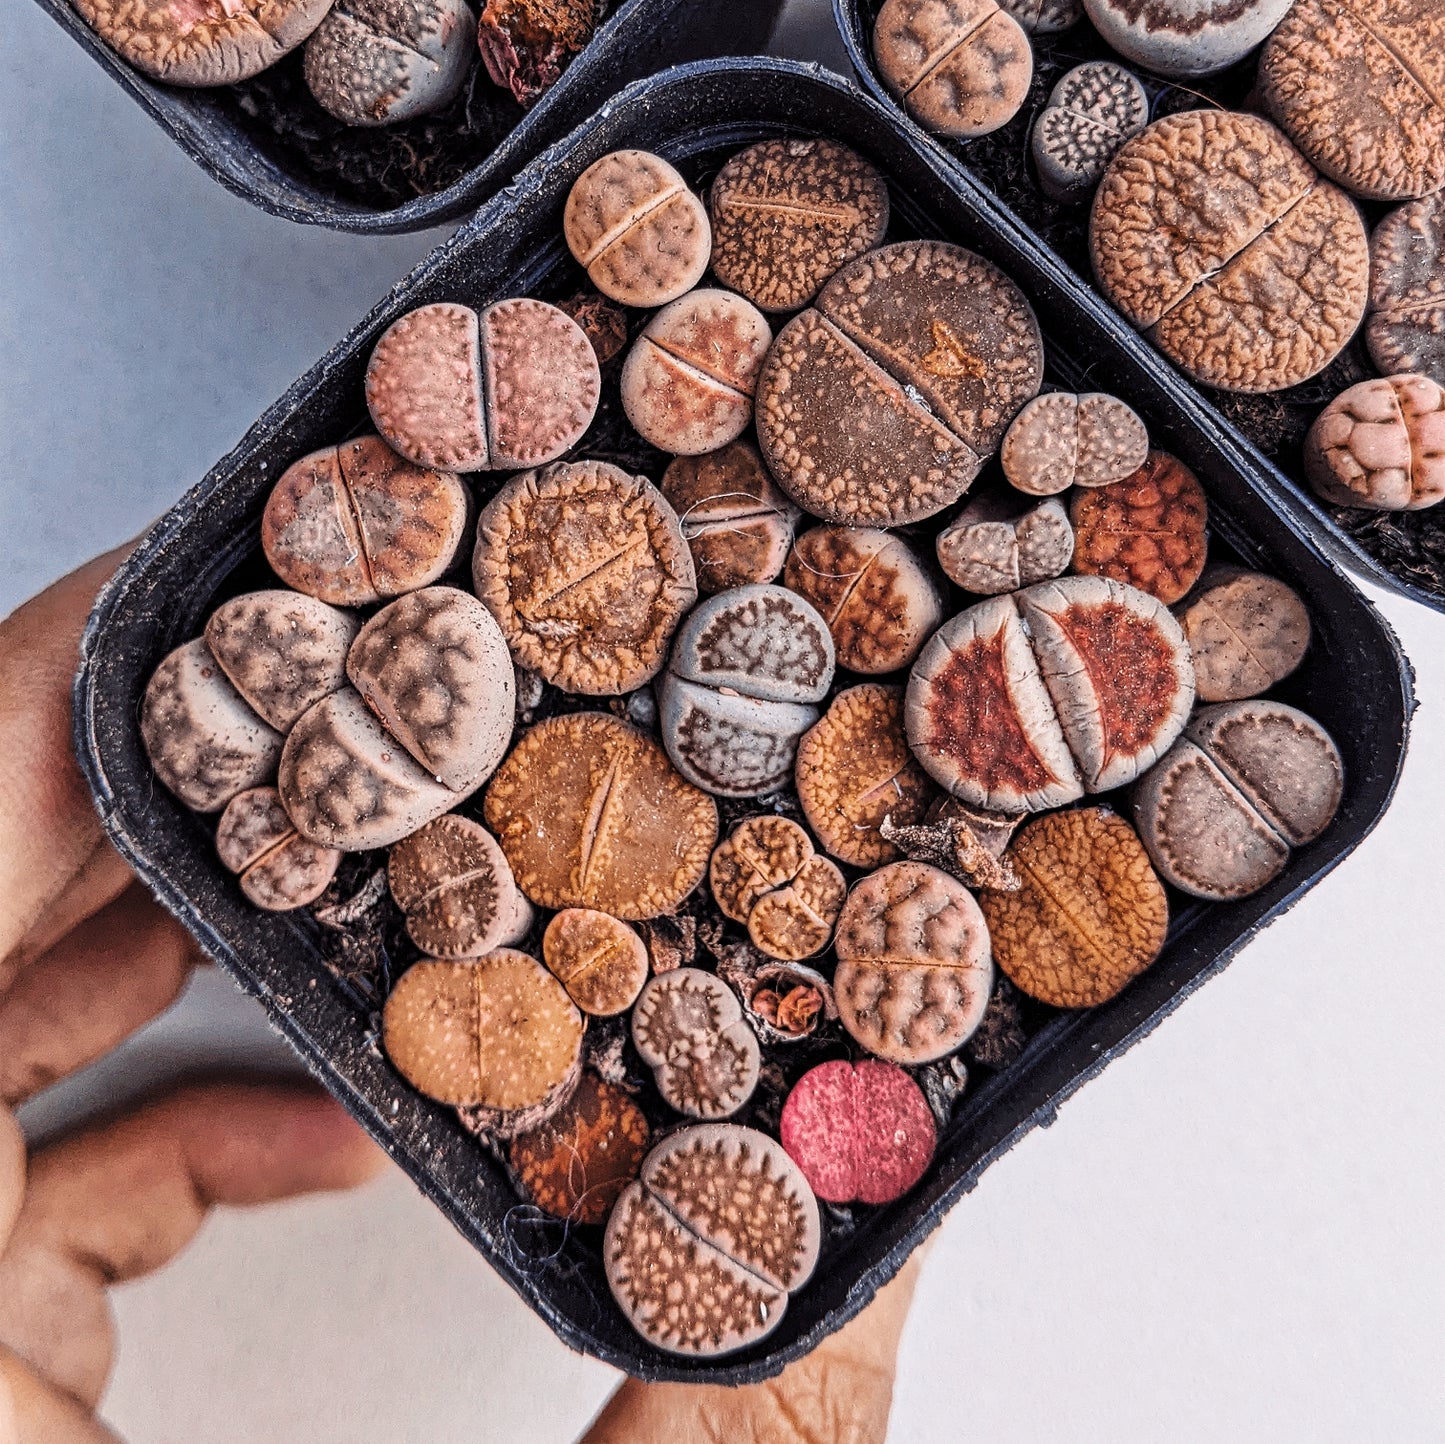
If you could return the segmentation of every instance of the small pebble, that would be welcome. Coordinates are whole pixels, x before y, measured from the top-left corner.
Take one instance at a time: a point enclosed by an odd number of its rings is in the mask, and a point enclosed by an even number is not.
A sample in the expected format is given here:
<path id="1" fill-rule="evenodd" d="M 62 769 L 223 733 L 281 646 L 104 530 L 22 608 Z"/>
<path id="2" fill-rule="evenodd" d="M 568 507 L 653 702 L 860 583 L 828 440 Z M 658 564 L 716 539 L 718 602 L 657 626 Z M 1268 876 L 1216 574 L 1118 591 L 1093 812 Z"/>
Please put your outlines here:
<path id="1" fill-rule="evenodd" d="M 1198 700 L 1207 703 L 1241 700 L 1263 693 L 1296 670 L 1309 646 L 1311 634 L 1310 616 L 1298 594 L 1284 582 L 1261 573 L 1223 566 L 1207 568 L 1201 583 L 1178 613 L 1193 662 Z"/>
<path id="2" fill-rule="evenodd" d="M 1142 421 L 1125 402 L 1103 393 L 1050 392 L 1036 397 L 1018 411 L 1003 440 L 1000 457 L 1005 476 L 1014 488 L 1029 495 L 1045 496 L 1067 491 L 1071 486 L 1096 487 L 1124 479 L 1145 463 L 1149 449 L 1147 432 Z"/>
<path id="3" fill-rule="evenodd" d="M 254 905 L 268 911 L 286 911 L 306 905 L 320 896 L 331 882 L 341 859 L 340 851 L 320 847 L 298 836 L 274 787 L 264 786 L 241 792 L 230 800 L 220 818 L 216 839 L 217 852 L 226 868 L 237 875 L 242 892 Z"/>
<path id="4" fill-rule="evenodd" d="M 1238 61 L 1269 35 L 1288 10 L 1293 0 L 1083 0 L 1087 14 L 1107 44 L 1121 55 L 1160 75 L 1183 78 L 1212 74 Z"/>
<path id="5" fill-rule="evenodd" d="M 1051 497 L 1026 507 L 1015 495 L 995 491 L 971 500 L 935 540 L 938 560 L 948 578 L 965 590 L 984 596 L 1010 592 L 1059 575 L 1067 569 L 1074 554 L 1074 532 L 1062 503 Z"/>
<path id="6" fill-rule="evenodd" d="M 649 969 L 647 950 L 635 929 L 608 914 L 587 908 L 565 908 L 554 915 L 543 936 L 543 956 L 547 966 L 562 982 L 573 1002 L 585 1013 L 592 1016 L 614 1016 L 632 1007 L 648 977 Z"/>
<path id="7" fill-rule="evenodd" d="M 1122 66 L 1109 61 L 1094 61 L 1075 67 L 1059 79 L 1034 124 L 1031 135 L 1031 150 L 1043 192 L 1057 202 L 1076 202 L 1088 199 L 1120 145 L 1146 126 L 1149 114 L 1148 98 L 1138 78 Z"/>
<path id="8" fill-rule="evenodd" d="M 1413 201 L 1390 212 L 1376 227 L 1370 242 L 1370 309 L 1364 334 L 1372 361 L 1385 374 L 1420 373 L 1445 386 L 1445 194 L 1439 194 Z"/>

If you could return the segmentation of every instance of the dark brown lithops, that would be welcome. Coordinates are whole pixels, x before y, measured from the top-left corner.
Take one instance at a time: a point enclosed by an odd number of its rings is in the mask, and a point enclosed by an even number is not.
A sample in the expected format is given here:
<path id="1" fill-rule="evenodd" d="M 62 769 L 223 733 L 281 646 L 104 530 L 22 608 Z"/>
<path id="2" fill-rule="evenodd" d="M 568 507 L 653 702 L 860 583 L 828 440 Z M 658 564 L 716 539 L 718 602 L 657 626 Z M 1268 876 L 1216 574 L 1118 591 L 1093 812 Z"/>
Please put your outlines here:
<path id="1" fill-rule="evenodd" d="M 1371 358 L 1385 374 L 1420 373 L 1445 386 L 1445 192 L 1395 208 L 1376 227 L 1370 242 L 1370 306 L 1365 335 Z"/>
<path id="2" fill-rule="evenodd" d="M 713 234 L 712 267 L 719 281 L 767 312 L 792 312 L 806 305 L 837 270 L 884 240 L 890 211 L 886 181 L 868 161 L 834 141 L 816 138 L 765 140 L 732 157 L 717 175 L 709 192 Z"/>
<path id="3" fill-rule="evenodd" d="M 121 57 L 147 75 L 170 85 L 207 87 L 234 83 L 261 72 L 304 41 L 330 9 L 331 0 L 188 0 L 77 0 L 76 11 Z"/>
<path id="4" fill-rule="evenodd" d="M 1209 899 L 1226 900 L 1256 892 L 1282 873 L 1293 848 L 1316 839 L 1334 818 L 1342 796 L 1343 770 L 1338 749 L 1323 728 L 1306 714 L 1278 702 L 1258 699 L 1202 708 L 1177 744 L 1136 786 L 1133 797 L 1134 814 L 1145 845 L 1162 875 L 1181 890 Z"/>
<path id="5" fill-rule="evenodd" d="M 1168 749 L 1184 725 L 1194 698 L 1194 676 L 1187 645 L 1178 623 L 1157 599 L 1119 582 L 1099 577 L 1066 577 L 975 605 L 946 623 L 925 647 L 912 671 L 905 703 L 906 732 L 914 753 L 939 783 L 966 803 L 998 811 L 1042 810 L 1130 782 Z"/>
<path id="6" fill-rule="evenodd" d="M 1026 494 L 1044 496 L 1067 491 L 1071 486 L 1092 487 L 1122 480 L 1144 464 L 1149 450 L 1147 430 L 1137 414 L 1124 401 L 1103 393 L 1050 392 L 1036 397 L 1018 411 L 1003 439 L 999 457 L 1006 477 L 1014 488 Z"/>
<path id="7" fill-rule="evenodd" d="M 577 712 L 543 721 L 526 732 L 487 787 L 485 819 L 502 844 L 521 890 L 536 903 L 549 908 L 590 907 L 630 920 L 651 918 L 670 911 L 702 880 L 717 836 L 717 809 L 712 799 L 682 778 L 657 743 L 609 714 Z"/>
<path id="8" fill-rule="evenodd" d="M 361 624 L 358 618 L 310 596 L 290 590 L 273 589 L 243 594 L 220 605 L 208 620 L 205 636 L 212 654 L 234 686 L 258 714 L 279 732 L 286 732 L 307 707 L 346 684 L 346 656 Z"/>
<path id="9" fill-rule="evenodd" d="M 1016 891 L 986 891 L 979 895 L 997 963 L 1010 980 L 1025 993 L 1055 1007 L 1092 1007 L 1110 999 L 1157 958 L 1165 942 L 1168 924 L 1168 900 L 1140 841 L 1128 824 L 1107 809 L 1094 807 L 1053 814 L 1028 823 L 1006 855 L 1022 884 Z"/>
<path id="10" fill-rule="evenodd" d="M 253 710 L 226 677 L 203 638 L 198 638 L 173 650 L 159 664 L 147 685 L 140 718 L 141 734 L 152 766 L 164 785 L 193 811 L 218 812 L 237 794 L 274 778 L 284 739 Z"/>
<path id="11" fill-rule="evenodd" d="M 1292 0 L 1082 0 L 1092 21 L 1110 47 L 1147 69 L 1171 77 L 1190 77 L 1214 73 L 1236 62 L 1267 37 L 1288 10 Z"/>
<path id="12" fill-rule="evenodd" d="M 694 287 L 707 269 L 711 247 L 711 233 L 706 210 L 673 167 L 660 157 L 636 149 L 609 153 L 582 172 L 569 193 L 562 222 L 568 247 L 601 293 L 628 306 L 651 307 L 665 305 Z"/>
<path id="13" fill-rule="evenodd" d="M 1259 117 L 1202 109 L 1165 117 L 1126 143 L 1114 158 L 1095 196 L 1089 230 L 1094 272 L 1106 295 L 1134 325 L 1195 380 L 1233 392 L 1267 392 L 1298 384 L 1324 368 L 1342 350 L 1360 323 L 1367 295 L 1368 247 L 1360 212 L 1341 189 L 1322 179 L 1279 130 Z"/>
<path id="14" fill-rule="evenodd" d="M 814 305 L 783 328 L 768 354 L 758 385 L 755 410 L 760 448 L 773 474 L 801 506 L 826 520 L 851 525 L 898 525 L 932 516 L 962 495 L 997 445 L 1017 409 L 1037 392 L 1042 376 L 1043 352 L 1036 318 L 1018 287 L 991 264 L 958 246 L 932 241 L 911 241 L 884 247 L 853 262 L 826 284 Z"/>
<path id="15" fill-rule="evenodd" d="M 305 45 L 304 76 L 314 98 L 328 112 L 348 125 L 373 126 L 399 122 L 444 108 L 458 93 L 473 62 L 477 20 L 465 0 L 337 0 Z"/>
<path id="16" fill-rule="evenodd" d="M 678 457 L 670 463 L 660 484 L 663 496 L 677 514 L 694 563 L 699 592 L 710 594 L 736 586 L 772 581 L 783 568 L 801 510 L 771 480 L 753 443 L 741 439 L 712 452 L 694 457 Z"/>
<path id="17" fill-rule="evenodd" d="M 1273 34 L 1260 57 L 1259 90 L 1265 106 L 1319 170 L 1357 195 L 1376 200 L 1406 199 L 1430 194 L 1445 186 L 1445 13 L 1436 0 L 1297 0 Z"/>
<path id="18" fill-rule="evenodd" d="M 229 871 L 236 874 L 243 893 L 256 906 L 269 911 L 284 911 L 307 905 L 322 894 L 335 874 L 342 853 L 312 843 L 300 837 L 285 810 L 275 787 L 265 786 L 238 793 L 227 805 L 218 824 L 216 842 L 218 855 Z"/>
<path id="19" fill-rule="evenodd" d="M 416 308 L 393 323 L 377 342 L 366 372 L 366 400 L 377 429 L 400 454 L 420 465 L 466 472 L 537 466 L 556 459 L 581 438 L 595 414 L 600 392 L 600 371 L 595 352 L 578 324 L 559 308 L 531 298 L 514 298 L 477 310 L 450 301 Z"/>
<path id="20" fill-rule="evenodd" d="M 1179 613 L 1179 620 L 1192 655 L 1198 700 L 1208 703 L 1239 700 L 1259 695 L 1296 670 L 1309 646 L 1311 635 L 1310 617 L 1299 595 L 1283 581 L 1257 572 L 1231 567 L 1211 567 Z"/>
<path id="21" fill-rule="evenodd" d="M 888 673 L 908 665 L 944 616 L 942 589 L 932 570 L 902 538 L 878 528 L 826 526 L 812 528 L 800 536 L 789 553 L 784 574 L 785 584 L 813 605 L 829 625 L 840 667 L 870 675 Z"/>
<path id="22" fill-rule="evenodd" d="M 645 1160 L 639 1181 L 625 1190 L 609 1218 L 603 1252 L 609 1285 L 628 1322 L 651 1344 L 672 1353 L 709 1358 L 727 1354 L 766 1338 L 782 1320 L 789 1296 L 807 1282 L 816 1265 L 821 1233 L 817 1203 L 806 1180 L 778 1142 L 753 1129 L 727 1124 L 707 1124 L 678 1131 L 659 1144 Z"/>
<path id="23" fill-rule="evenodd" d="M 983 596 L 1013 591 L 1061 574 L 1067 569 L 1074 554 L 1074 532 L 1062 503 L 1052 497 L 1027 506 L 1016 495 L 995 492 L 973 499 L 936 538 L 937 557 L 947 577 L 963 589 Z"/>
<path id="24" fill-rule="evenodd" d="M 733 442 L 750 424 L 757 375 L 773 335 L 766 319 L 754 305 L 731 292 L 698 288 L 668 305 L 655 315 L 632 346 L 621 373 L 621 397 L 628 420 L 645 440 L 674 455 L 699 455 Z"/>
<path id="25" fill-rule="evenodd" d="M 448 814 L 429 822 L 391 848 L 386 871 L 392 897 L 405 915 L 408 935 L 427 955 L 444 959 L 476 958 L 522 941 L 532 922 L 532 910 L 517 888 L 509 866 L 495 838 L 476 822 L 456 814 Z"/>
<path id="26" fill-rule="evenodd" d="M 913 119 L 929 131 L 957 139 L 969 139 L 995 131 L 1011 119 L 1025 100 L 1033 72 L 1032 49 L 1025 31 L 1013 15 L 992 0 L 885 0 L 874 25 L 873 52 L 882 78 Z"/>
<path id="27" fill-rule="evenodd" d="M 733 991 L 715 974 L 694 968 L 677 968 L 653 977 L 643 989 L 632 1014 L 632 1038 L 642 1059 L 653 1069 L 659 1091 L 672 1108 L 692 1118 L 715 1119 L 735 1113 L 751 1096 L 758 1082 L 761 1059 L 759 1044 Z"/>
<path id="28" fill-rule="evenodd" d="M 476 593 L 496 618 L 517 661 L 565 690 L 591 695 L 617 695 L 641 686 L 662 667 L 674 629 L 696 598 L 695 569 L 676 514 L 651 483 L 603 462 L 563 463 L 511 479 L 482 511 L 473 562 Z"/>
<path id="29" fill-rule="evenodd" d="M 481 13 L 477 40 L 490 78 L 507 89 L 521 106 L 530 108 L 560 77 L 565 67 L 589 42 L 603 11 L 590 0 L 488 0 Z"/>
<path id="30" fill-rule="evenodd" d="M 977 903 L 960 881 L 936 868 L 910 861 L 890 864 L 865 878 L 850 894 L 840 919 L 835 941 L 838 962 L 833 985 L 844 1029 L 868 1052 L 908 1067 L 926 1063 L 955 1051 L 977 1028 L 987 1006 L 993 978 L 988 931 Z"/>
<path id="31" fill-rule="evenodd" d="M 337 606 L 365 605 L 436 582 L 452 565 L 466 537 L 469 501 L 465 486 L 452 473 L 419 467 L 397 455 L 380 437 L 366 436 L 304 456 L 287 469 L 271 492 L 262 519 L 261 540 L 268 563 L 281 579 L 295 589 Z"/>
<path id="32" fill-rule="evenodd" d="M 648 978 L 649 962 L 645 945 L 635 929 L 609 914 L 588 908 L 567 908 L 555 913 L 543 936 L 543 957 L 550 971 L 561 980 L 570 997 L 585 1014 L 609 1017 L 630 1009 Z"/>
<path id="33" fill-rule="evenodd" d="M 1090 195 L 1121 144 L 1144 128 L 1149 114 L 1148 100 L 1140 80 L 1122 66 L 1110 61 L 1094 61 L 1075 67 L 1058 80 L 1031 131 L 1031 149 L 1042 190 L 1052 199 L 1063 202 L 1082 201 Z"/>
<path id="34" fill-rule="evenodd" d="M 662 736 L 669 755 L 687 780 L 721 796 L 756 797 L 783 784 L 791 771 L 798 738 L 818 717 L 817 707 L 831 684 L 835 662 L 833 643 L 823 620 L 807 602 L 782 586 L 755 585 L 719 593 L 698 606 L 678 632 L 667 668 L 657 687 Z"/>
<path id="35" fill-rule="evenodd" d="M 1422 375 L 1394 375 L 1358 383 L 1338 395 L 1316 418 L 1307 435 L 1304 450 L 1305 474 L 1318 494 L 1334 504 L 1384 510 L 1417 510 L 1437 504 L 1445 495 L 1445 387 Z"/>

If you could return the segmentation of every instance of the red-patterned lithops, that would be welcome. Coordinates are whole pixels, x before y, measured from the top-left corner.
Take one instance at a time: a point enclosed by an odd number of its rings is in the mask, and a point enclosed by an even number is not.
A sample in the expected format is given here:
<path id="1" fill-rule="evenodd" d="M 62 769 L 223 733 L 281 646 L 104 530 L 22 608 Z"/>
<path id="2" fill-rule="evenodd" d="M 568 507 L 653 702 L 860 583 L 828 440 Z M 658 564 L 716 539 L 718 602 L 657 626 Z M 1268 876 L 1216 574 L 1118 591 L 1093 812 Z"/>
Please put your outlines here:
<path id="1" fill-rule="evenodd" d="M 867 1059 L 854 1063 L 842 1060 L 819 1064 L 801 1077 L 788 1095 L 780 1120 L 780 1137 L 785 1150 L 801 1170 L 818 1198 L 833 1203 L 885 1204 L 903 1196 L 920 1180 L 933 1156 L 936 1143 L 936 1123 L 921 1089 L 903 1069 L 889 1063 Z"/>
<path id="2" fill-rule="evenodd" d="M 802 1173 L 773 1138 L 738 1125 L 710 1124 L 679 1130 L 654 1148 L 643 1164 L 640 1180 L 625 1189 L 610 1217 L 603 1248 L 607 1277 L 615 1299 L 633 1328 L 654 1346 L 671 1353 L 707 1358 L 728 1354 L 765 1338 L 781 1323 L 790 1294 L 804 1286 L 816 1265 L 822 1235 L 817 1202 Z"/>

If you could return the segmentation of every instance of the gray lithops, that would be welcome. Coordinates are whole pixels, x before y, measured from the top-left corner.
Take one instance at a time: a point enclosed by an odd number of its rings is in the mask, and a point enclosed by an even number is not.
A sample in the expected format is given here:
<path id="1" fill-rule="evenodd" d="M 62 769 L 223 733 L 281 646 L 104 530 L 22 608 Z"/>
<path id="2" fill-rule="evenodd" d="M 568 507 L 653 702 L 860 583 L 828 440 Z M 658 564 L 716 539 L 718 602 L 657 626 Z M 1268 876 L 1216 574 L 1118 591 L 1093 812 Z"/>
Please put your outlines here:
<path id="1" fill-rule="evenodd" d="M 1177 78 L 1205 75 L 1220 71 L 1246 55 L 1272 32 L 1289 10 L 1294 0 L 1083 0 L 1087 13 L 1107 45 L 1132 61 L 1159 74 Z"/>
<path id="2" fill-rule="evenodd" d="M 238 793 L 273 779 L 284 743 L 281 733 L 265 723 L 229 681 L 202 637 L 173 650 L 158 665 L 147 686 L 141 713 L 141 734 L 152 766 L 165 786 L 189 807 L 198 812 L 217 812 Z"/>
<path id="3" fill-rule="evenodd" d="M 476 53 L 476 18 L 465 0 L 338 0 L 306 43 L 303 74 L 314 98 L 329 113 L 350 126 L 377 126 L 402 121 L 443 108 L 459 93 Z"/>
<path id="4" fill-rule="evenodd" d="M 274 787 L 264 786 L 238 793 L 228 804 L 219 821 L 215 845 L 221 861 L 238 879 L 242 892 L 256 906 L 269 911 L 285 911 L 309 904 L 322 894 L 334 876 L 342 853 L 309 841 L 299 836 Z"/>
<path id="5" fill-rule="evenodd" d="M 1141 838 L 1159 872 L 1176 887 L 1205 899 L 1224 900 L 1246 896 L 1267 885 L 1284 870 L 1293 848 L 1316 839 L 1335 817 L 1342 796 L 1343 768 L 1338 749 L 1323 727 L 1303 712 L 1265 698 L 1203 708 L 1167 755 L 1141 779 L 1133 792 L 1133 809 Z"/>
<path id="6" fill-rule="evenodd" d="M 286 589 L 269 589 L 240 595 L 222 604 L 211 616 L 205 630 L 206 643 L 229 679 L 255 711 L 276 730 L 285 733 L 308 707 L 346 684 L 346 656 L 360 626 L 359 618 L 310 596 Z"/>
<path id="7" fill-rule="evenodd" d="M 1111 159 L 1126 140 L 1144 128 L 1148 119 L 1148 99 L 1140 81 L 1123 66 L 1105 60 L 1085 63 L 1066 73 L 1055 85 L 1032 130 L 1031 147 L 1042 190 L 1052 199 L 1067 202 L 1088 199 Z"/>
<path id="8" fill-rule="evenodd" d="M 1370 296 L 1365 335 L 1371 358 L 1385 374 L 1420 373 L 1445 386 L 1445 193 L 1438 193 L 1393 209 L 1376 227 L 1370 241 Z"/>
<path id="9" fill-rule="evenodd" d="M 1176 611 L 1192 654 L 1198 699 L 1207 703 L 1241 700 L 1259 695 L 1296 670 L 1311 640 L 1311 623 L 1305 605 L 1294 590 L 1277 578 L 1235 567 L 1217 566 L 1207 569 L 1197 588 Z"/>
<path id="10" fill-rule="evenodd" d="M 760 795 L 786 783 L 791 772 L 799 738 L 819 717 L 817 704 L 826 696 L 835 668 L 834 645 L 825 621 L 809 603 L 781 586 L 758 584 L 719 593 L 696 608 L 676 636 L 667 669 L 658 685 L 663 741 L 674 764 L 690 782 L 718 795 L 744 797 Z"/>
<path id="11" fill-rule="evenodd" d="M 656 1347 L 677 1354 L 714 1358 L 753 1344 L 770 1334 L 784 1317 L 789 1294 L 806 1284 L 816 1265 L 822 1235 L 817 1202 L 803 1174 L 777 1141 L 755 1130 L 730 1124 L 709 1124 L 679 1130 L 658 1144 L 643 1162 L 640 1179 L 624 1189 L 609 1219 L 603 1249 L 607 1278 L 617 1303 L 634 1329 Z"/>
<path id="12" fill-rule="evenodd" d="M 1051 392 L 1033 398 L 1018 411 L 1002 441 L 1000 459 L 1006 478 L 1015 489 L 1030 495 L 1054 495 L 1075 486 L 1098 487 L 1125 479 L 1145 463 L 1149 453 L 1149 438 L 1143 422 L 1125 402 L 1104 393 Z"/>
<path id="13" fill-rule="evenodd" d="M 713 973 L 684 966 L 654 976 L 642 990 L 632 1011 L 632 1038 L 642 1059 L 652 1068 L 661 1096 L 678 1112 L 698 1119 L 717 1119 L 734 1113 L 750 1098 L 758 1082 L 761 1058 L 758 1040 L 743 1014 L 741 1003 L 729 986 Z"/>
<path id="14" fill-rule="evenodd" d="M 937 555 L 944 572 L 956 585 L 979 595 L 992 595 L 1017 590 L 1062 574 L 1068 567 L 1073 554 L 1074 532 L 1062 502 L 1050 497 L 1028 507 L 1012 494 L 996 492 L 973 499 L 935 540 Z"/>
<path id="15" fill-rule="evenodd" d="M 998 0 L 999 7 L 1011 15 L 1028 34 L 1043 36 L 1061 33 L 1073 27 L 1084 17 L 1083 0 Z"/>

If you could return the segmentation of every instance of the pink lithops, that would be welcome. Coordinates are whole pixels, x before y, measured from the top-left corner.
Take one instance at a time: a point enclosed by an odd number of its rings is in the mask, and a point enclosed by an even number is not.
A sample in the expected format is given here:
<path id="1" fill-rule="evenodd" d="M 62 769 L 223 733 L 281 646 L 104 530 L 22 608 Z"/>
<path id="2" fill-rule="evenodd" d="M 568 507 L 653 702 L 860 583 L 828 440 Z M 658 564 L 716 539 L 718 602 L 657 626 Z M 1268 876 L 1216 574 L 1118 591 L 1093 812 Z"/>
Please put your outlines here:
<path id="1" fill-rule="evenodd" d="M 643 1338 L 666 1352 L 707 1358 L 728 1354 L 766 1338 L 783 1319 L 789 1295 L 807 1283 L 816 1265 L 821 1239 L 818 1205 L 805 1177 L 776 1141 L 752 1129 L 726 1123 L 680 1129 L 655 1147 L 643 1163 L 640 1179 L 625 1188 L 609 1219 L 602 1252 L 609 1285 L 626 1319 Z"/>
<path id="2" fill-rule="evenodd" d="M 238 793 L 273 779 L 284 742 L 281 734 L 266 723 L 231 684 L 203 639 L 198 638 L 175 649 L 162 660 L 147 685 L 141 713 L 141 733 L 151 765 L 164 785 L 189 807 L 198 812 L 218 812 Z"/>
<path id="3" fill-rule="evenodd" d="M 517 298 L 495 303 L 479 312 L 458 303 L 433 303 L 404 314 L 382 335 L 373 352 L 366 376 L 366 401 L 377 429 L 399 453 L 420 465 L 465 472 L 537 466 L 556 459 L 576 443 L 591 423 L 600 395 L 600 367 L 584 332 L 566 312 L 535 299 Z"/>
<path id="4" fill-rule="evenodd" d="M 359 618 L 307 595 L 289 590 L 273 589 L 243 594 L 220 605 L 206 624 L 206 642 L 221 668 L 252 708 L 277 730 L 284 733 L 308 707 L 346 684 L 346 656 L 360 626 Z"/>
<path id="5" fill-rule="evenodd" d="M 1095 487 L 1121 481 L 1143 466 L 1149 454 L 1149 439 L 1143 422 L 1125 402 L 1104 393 L 1051 392 L 1035 397 L 1018 411 L 1004 437 L 999 457 L 1006 477 L 1015 490 L 1040 497 L 1066 491 L 1072 486 Z"/>
<path id="6" fill-rule="evenodd" d="M 1024 507 L 1014 495 L 996 492 L 971 500 L 935 541 L 938 560 L 946 575 L 961 588 L 980 595 L 993 595 L 1016 590 L 1059 575 L 1067 569 L 1074 553 L 1074 532 L 1062 503 L 1052 497 Z"/>
<path id="7" fill-rule="evenodd" d="M 854 1063 L 844 1060 L 821 1063 L 802 1076 L 789 1094 L 781 1114 L 780 1135 L 784 1149 L 798 1165 L 818 1198 L 833 1203 L 885 1204 L 903 1196 L 919 1181 L 931 1160 L 936 1144 L 936 1122 L 921 1089 L 905 1071 L 893 1064 L 867 1059 Z"/>
<path id="8" fill-rule="evenodd" d="M 742 297 L 723 290 L 701 289 L 690 292 L 659 311 L 632 346 L 621 372 L 621 397 L 627 417 L 645 440 L 674 455 L 699 455 L 719 448 L 737 439 L 750 423 L 757 376 L 773 335 L 764 314 Z"/>
<path id="9" fill-rule="evenodd" d="M 237 794 L 227 805 L 220 819 L 216 838 L 217 852 L 224 866 L 237 876 L 242 892 L 254 905 L 268 911 L 286 911 L 306 905 L 322 895 L 335 873 L 343 854 L 304 839 L 297 833 L 274 787 L 263 786 Z"/>

